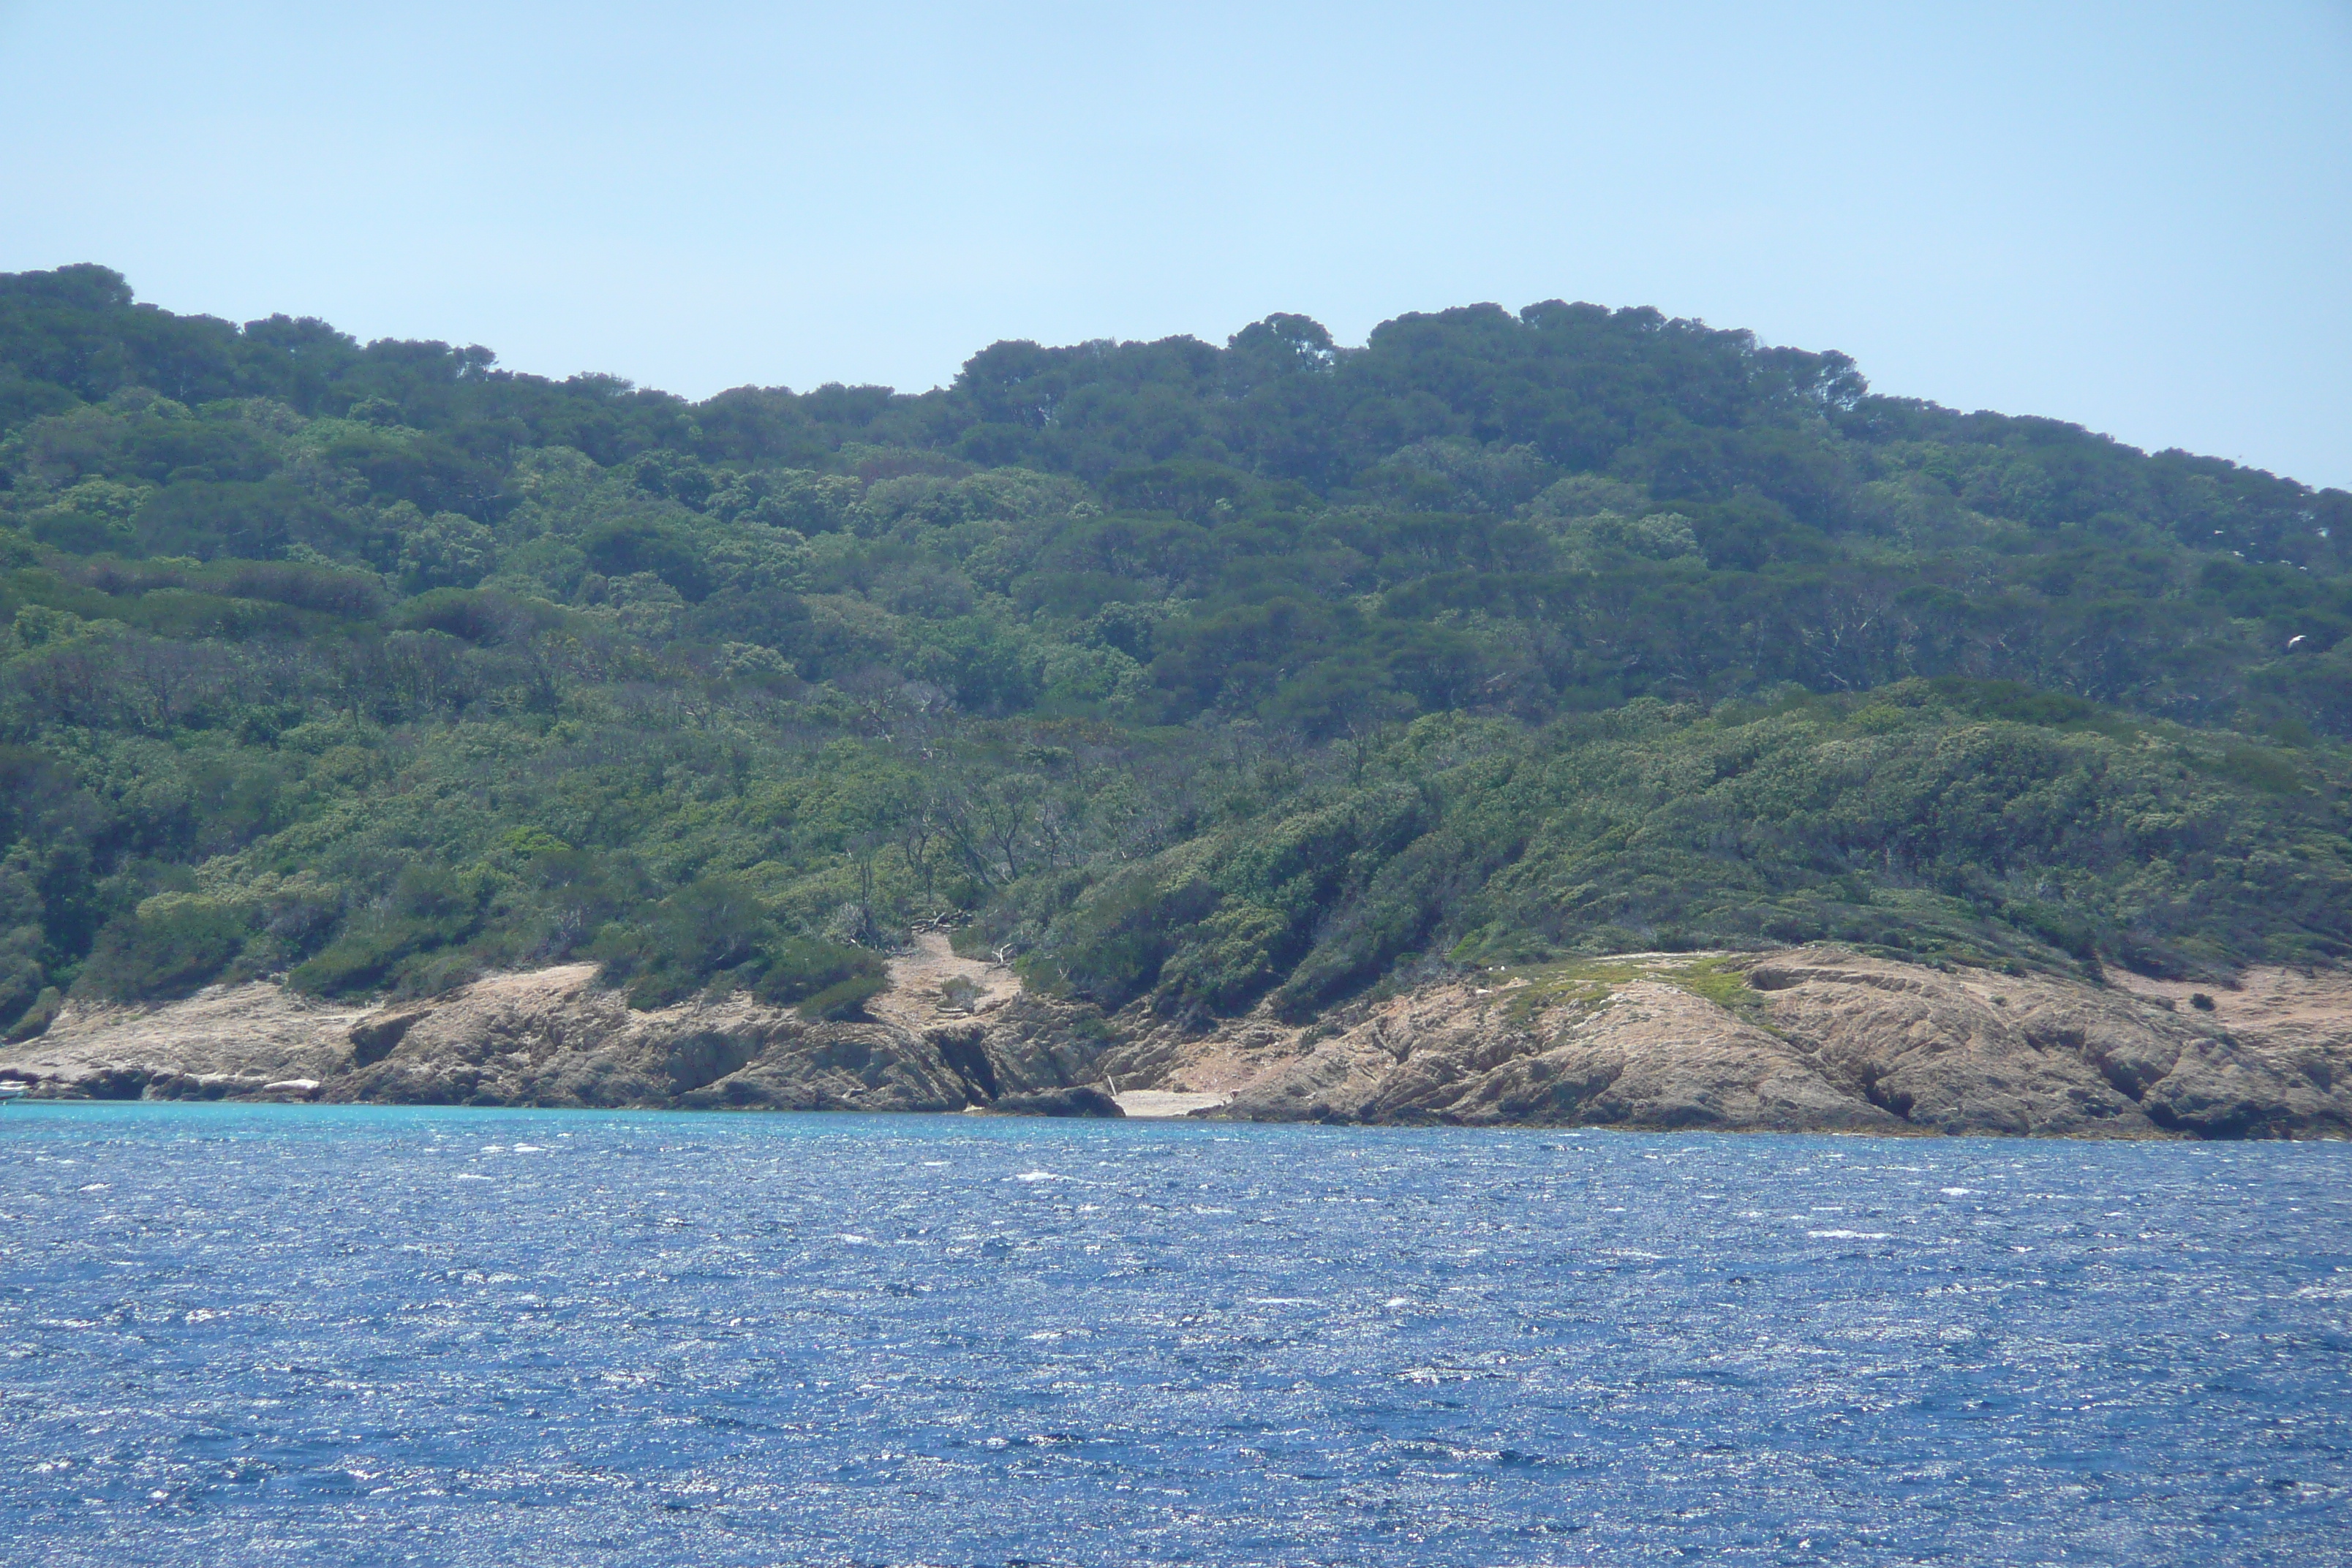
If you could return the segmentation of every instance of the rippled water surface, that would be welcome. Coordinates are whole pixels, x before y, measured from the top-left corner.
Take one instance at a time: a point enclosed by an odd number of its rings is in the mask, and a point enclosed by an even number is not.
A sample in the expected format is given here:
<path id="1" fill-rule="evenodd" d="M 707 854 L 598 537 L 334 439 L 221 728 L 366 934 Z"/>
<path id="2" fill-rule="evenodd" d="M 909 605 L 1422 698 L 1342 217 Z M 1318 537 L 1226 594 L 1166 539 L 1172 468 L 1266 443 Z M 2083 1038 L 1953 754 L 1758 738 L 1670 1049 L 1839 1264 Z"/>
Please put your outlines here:
<path id="1" fill-rule="evenodd" d="M 0 1111 L 0 1556 L 38 1563 L 2254 1563 L 2344 1562 L 2352 1546 L 2352 1148 L 1419 1131 L 874 1118 L 18 1103 Z"/>

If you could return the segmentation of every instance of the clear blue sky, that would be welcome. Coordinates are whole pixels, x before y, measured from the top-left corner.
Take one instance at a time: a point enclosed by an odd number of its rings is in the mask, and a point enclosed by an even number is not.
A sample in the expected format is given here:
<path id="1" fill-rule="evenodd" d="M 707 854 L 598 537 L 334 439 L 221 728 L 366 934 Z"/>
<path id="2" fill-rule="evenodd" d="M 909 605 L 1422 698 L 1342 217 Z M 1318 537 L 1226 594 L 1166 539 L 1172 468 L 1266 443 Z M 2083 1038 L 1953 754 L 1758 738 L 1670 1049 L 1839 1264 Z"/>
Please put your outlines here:
<path id="1" fill-rule="evenodd" d="M 1349 342 L 1391 314 L 1483 300 L 1647 304 L 1787 343 L 1851 352 L 1881 391 L 2076 420 L 2146 447 L 2178 446 L 2352 487 L 2352 0 L 2240 0 L 2235 4 L 1636 4 L 864 5 L 126 4 L 100 0 L 0 0 L 0 270 L 100 260 L 164 307 L 244 319 L 277 310 L 324 316 L 352 332 L 486 342 L 511 367 L 557 374 L 600 369 L 696 396 L 741 383 L 936 384 L 991 340 L 1224 335 L 1277 309 L 1312 314 Z"/>

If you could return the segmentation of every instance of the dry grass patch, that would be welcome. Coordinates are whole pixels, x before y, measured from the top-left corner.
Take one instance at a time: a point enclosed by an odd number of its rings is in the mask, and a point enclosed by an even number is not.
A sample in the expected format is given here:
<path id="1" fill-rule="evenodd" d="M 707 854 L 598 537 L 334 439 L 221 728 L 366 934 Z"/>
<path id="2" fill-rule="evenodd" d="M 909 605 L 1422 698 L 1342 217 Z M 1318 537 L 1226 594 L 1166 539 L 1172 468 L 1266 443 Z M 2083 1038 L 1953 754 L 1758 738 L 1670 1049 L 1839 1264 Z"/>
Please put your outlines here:
<path id="1" fill-rule="evenodd" d="M 1725 1008 L 1746 1021 L 1769 1029 L 1760 995 L 1750 986 L 1736 955 L 1719 952 L 1623 954 L 1567 960 L 1549 963 L 1508 966 L 1491 974 L 1492 984 L 1507 989 L 1507 1007 L 1513 1023 L 1523 1022 L 1547 1008 L 1566 1007 L 1583 1013 L 1597 1011 L 1626 985 L 1641 980 L 1670 985 Z"/>

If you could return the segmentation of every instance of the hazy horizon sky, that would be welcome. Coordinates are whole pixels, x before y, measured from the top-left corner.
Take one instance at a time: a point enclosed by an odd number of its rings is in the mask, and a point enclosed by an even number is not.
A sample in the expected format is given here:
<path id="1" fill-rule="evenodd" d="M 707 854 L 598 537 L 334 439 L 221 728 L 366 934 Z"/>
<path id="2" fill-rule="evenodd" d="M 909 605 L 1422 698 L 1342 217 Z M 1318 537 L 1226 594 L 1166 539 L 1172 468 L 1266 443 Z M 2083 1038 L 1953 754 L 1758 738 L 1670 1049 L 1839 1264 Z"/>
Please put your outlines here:
<path id="1" fill-rule="evenodd" d="M 1349 344 L 1400 312 L 1559 298 L 1654 308 L 1785 343 L 1851 353 L 1879 392 L 2073 420 L 2150 449 L 2178 446 L 2345 488 L 2352 472 L 2352 0 L 2255 0 L 2244 5 L 1286 5 L 1161 6 L 415 4 L 397 8 L 0 0 L 0 130 L 19 153 L 0 166 L 0 271 L 96 260 L 124 271 L 143 300 L 243 321 L 277 311 L 323 317 L 352 334 L 484 342 L 518 371 L 609 373 L 696 397 L 741 384 L 936 385 L 990 341 L 1225 336 L 1276 310 L 1311 314 Z"/>

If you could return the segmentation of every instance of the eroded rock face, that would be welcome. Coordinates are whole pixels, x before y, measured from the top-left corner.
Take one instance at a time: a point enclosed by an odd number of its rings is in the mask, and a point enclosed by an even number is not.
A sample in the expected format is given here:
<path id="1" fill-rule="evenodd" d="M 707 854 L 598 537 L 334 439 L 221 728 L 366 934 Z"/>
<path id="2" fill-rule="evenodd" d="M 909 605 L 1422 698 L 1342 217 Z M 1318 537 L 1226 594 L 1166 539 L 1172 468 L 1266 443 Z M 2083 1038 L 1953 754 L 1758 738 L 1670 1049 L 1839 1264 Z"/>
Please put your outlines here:
<path id="1" fill-rule="evenodd" d="M 257 984 L 213 990 L 162 1008 L 68 1005 L 45 1035 L 0 1050 L 0 1075 L 33 1083 L 37 1093 L 106 1099 L 293 1097 L 307 1093 L 270 1086 L 331 1079 L 354 1065 L 351 1029 L 370 1014 L 370 1009 L 312 1003 L 274 985 Z"/>
<path id="2" fill-rule="evenodd" d="M 1167 1025 L 1139 1019 L 1104 1065 L 1120 1086 L 1225 1094 L 1214 1114 L 1239 1119 L 1604 1125 L 1646 1128 L 2148 1137 L 2352 1137 L 2352 976 L 2254 970 L 2204 1012 L 2184 1002 L 2191 990 L 2136 980 L 2111 984 L 1928 968 L 1818 949 L 1758 955 L 1717 955 L 1717 972 L 1745 975 L 1748 989 L 1729 1009 L 1672 981 L 1696 955 L 1642 955 L 1622 962 L 1650 973 L 1552 1001 L 1514 988 L 1434 986 L 1316 1029 L 1287 1029 L 1259 1015 L 1187 1038 Z"/>
<path id="3" fill-rule="evenodd" d="M 614 1107 L 684 1105 L 772 1109 L 951 1110 L 967 1103 L 962 1085 L 921 1042 L 881 1024 L 809 1023 L 792 1012 L 737 996 L 643 1012 L 630 1008 L 621 993 L 596 984 L 594 965 L 580 964 L 483 979 L 408 1020 L 382 1057 L 327 1084 L 320 1098 L 340 1100 Z"/>
<path id="4" fill-rule="evenodd" d="M 950 1110 L 1087 1084 L 1107 1035 L 1093 1012 L 1018 996 L 919 1033 L 901 1021 L 815 1022 L 740 995 L 639 1013 L 616 991 L 597 984 L 594 965 L 578 964 L 485 978 L 437 1001 L 373 1010 L 317 1006 L 266 984 L 220 989 L 168 1006 L 69 1011 L 42 1039 L 0 1052 L 0 1073 L 33 1082 L 35 1094 L 101 1098 L 261 1097 L 388 1103 L 801 1110 Z"/>
<path id="5" fill-rule="evenodd" d="M 990 1108 L 999 1113 L 1061 1118 L 1122 1119 L 1125 1113 L 1112 1096 L 1097 1088 L 1084 1085 L 1005 1097 Z"/>
<path id="6" fill-rule="evenodd" d="M 940 976 L 985 968 L 935 948 L 893 966 L 902 980 L 866 1023 L 818 1023 L 738 996 L 636 1013 L 586 964 L 488 977 L 438 1001 L 363 1011 L 310 1003 L 268 984 L 221 989 L 157 1009 L 69 1007 L 44 1037 L 0 1051 L 0 1072 L 50 1096 L 308 1099 L 394 1102 L 886 1110 L 1116 1111 L 1107 1093 L 1236 1119 L 1779 1131 L 2216 1138 L 2352 1136 L 2352 973 L 2251 970 L 2227 991 L 2112 976 L 2109 984 L 1924 967 L 1821 948 L 1748 955 L 1633 954 L 1575 984 L 1438 984 L 1295 1027 L 1262 1013 L 1198 1029 L 1135 1011 L 1108 1021 L 1089 1007 L 1025 994 L 999 969 L 942 998 Z"/>
<path id="7" fill-rule="evenodd" d="M 2150 1136 L 2171 1131 L 2206 1137 L 2352 1136 L 2352 1096 L 2344 1092 L 2344 1068 L 2352 1063 L 2352 980 L 2293 977 L 2277 970 L 2252 972 L 2246 982 L 2265 996 L 2290 988 L 2304 997 L 2289 1029 L 2252 1005 L 2200 1014 L 2139 983 L 2098 987 L 2045 977 L 2007 977 L 1983 971 L 1944 972 L 1825 952 L 1772 956 L 1749 965 L 1749 980 L 1764 993 L 1772 1025 L 1811 1047 L 1830 1077 L 1924 1131 Z"/>
<path id="8" fill-rule="evenodd" d="M 1899 1120 L 1842 1089 L 1792 1044 L 1674 985 L 1635 979 L 1599 1005 L 1523 1008 L 1512 994 L 1447 985 L 1400 999 L 1235 1089 L 1221 1113 L 1239 1119 L 1835 1131 L 1901 1131 Z"/>

